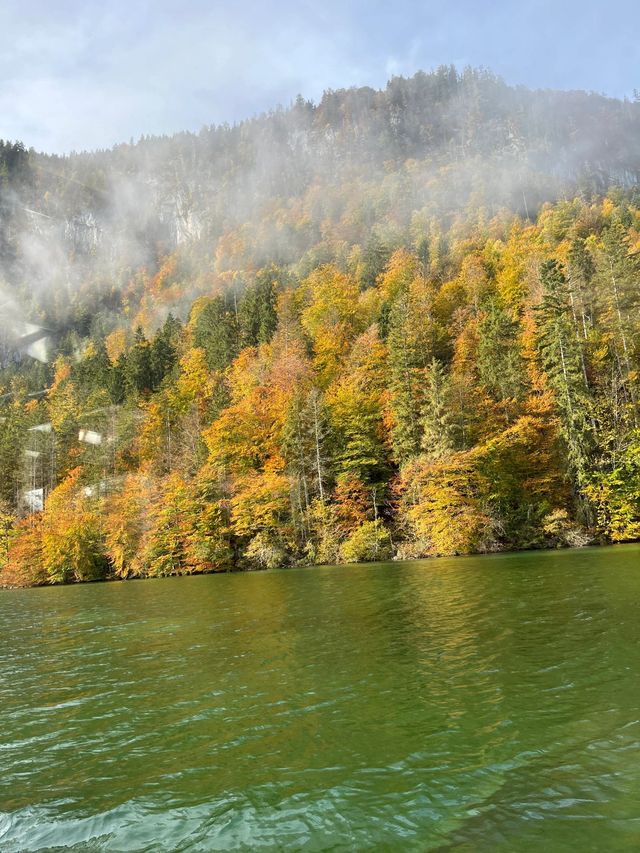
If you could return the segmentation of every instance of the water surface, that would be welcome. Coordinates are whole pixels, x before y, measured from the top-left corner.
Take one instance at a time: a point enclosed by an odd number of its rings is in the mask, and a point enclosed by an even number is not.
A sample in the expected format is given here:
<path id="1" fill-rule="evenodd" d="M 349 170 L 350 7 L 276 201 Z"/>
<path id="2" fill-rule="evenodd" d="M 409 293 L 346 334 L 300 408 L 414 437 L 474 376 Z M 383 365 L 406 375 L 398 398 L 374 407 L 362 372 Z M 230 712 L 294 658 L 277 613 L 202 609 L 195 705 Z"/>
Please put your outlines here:
<path id="1" fill-rule="evenodd" d="M 31 851 L 395 850 L 414 851 L 632 851 L 640 848 L 640 547 L 627 547 L 228 575 L 0 592 L 0 851 Z"/>

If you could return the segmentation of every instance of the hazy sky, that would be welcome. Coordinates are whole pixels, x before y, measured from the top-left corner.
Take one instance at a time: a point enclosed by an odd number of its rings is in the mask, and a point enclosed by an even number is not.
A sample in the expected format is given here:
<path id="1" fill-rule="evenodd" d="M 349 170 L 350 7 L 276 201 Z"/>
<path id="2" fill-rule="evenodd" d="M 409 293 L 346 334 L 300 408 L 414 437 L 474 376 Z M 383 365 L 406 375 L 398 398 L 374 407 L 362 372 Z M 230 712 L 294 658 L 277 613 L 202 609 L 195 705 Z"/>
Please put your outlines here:
<path id="1" fill-rule="evenodd" d="M 17 139 L 44 151 L 105 147 L 144 133 L 168 133 L 214 123 L 238 120 L 280 103 L 288 104 L 299 92 L 317 101 L 324 89 L 366 84 L 379 87 L 393 74 L 407 74 L 449 63 L 489 67 L 511 82 L 537 87 L 582 88 L 622 97 L 640 88 L 640 0 L 396 0 L 392 2 L 284 0 L 280 2 L 197 0 L 20 0 L 0 0 L 0 138 Z"/>

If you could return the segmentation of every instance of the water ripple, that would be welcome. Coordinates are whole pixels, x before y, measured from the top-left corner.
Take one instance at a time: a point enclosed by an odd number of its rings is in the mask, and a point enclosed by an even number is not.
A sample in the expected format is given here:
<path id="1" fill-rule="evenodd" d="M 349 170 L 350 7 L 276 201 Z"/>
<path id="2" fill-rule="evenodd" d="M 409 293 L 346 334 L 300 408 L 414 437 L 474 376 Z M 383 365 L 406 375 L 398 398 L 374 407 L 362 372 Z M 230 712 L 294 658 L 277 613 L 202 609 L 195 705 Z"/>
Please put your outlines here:
<path id="1" fill-rule="evenodd" d="M 57 851 L 368 850 L 447 851 L 627 851 L 640 848 L 640 678 L 640 548 L 622 548 L 291 571 L 0 593 L 0 851 Z"/>

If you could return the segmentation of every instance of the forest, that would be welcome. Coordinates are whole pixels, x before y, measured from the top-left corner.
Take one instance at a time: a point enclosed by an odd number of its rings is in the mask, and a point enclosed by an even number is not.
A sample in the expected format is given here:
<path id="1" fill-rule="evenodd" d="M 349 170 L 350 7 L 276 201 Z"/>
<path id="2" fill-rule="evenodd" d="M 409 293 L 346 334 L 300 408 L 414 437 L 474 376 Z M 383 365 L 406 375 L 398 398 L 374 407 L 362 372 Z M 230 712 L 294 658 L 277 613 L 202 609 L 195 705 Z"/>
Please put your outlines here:
<path id="1" fill-rule="evenodd" d="M 570 546 L 640 540 L 640 105 L 583 93 L 537 92 L 507 86 L 488 72 L 445 68 L 409 79 L 394 78 L 383 92 L 361 89 L 327 93 L 318 106 L 299 98 L 292 106 L 242 123 L 169 138 L 147 138 L 107 151 L 51 157 L 8 142 L 0 146 L 0 584 L 12 586 Z"/>

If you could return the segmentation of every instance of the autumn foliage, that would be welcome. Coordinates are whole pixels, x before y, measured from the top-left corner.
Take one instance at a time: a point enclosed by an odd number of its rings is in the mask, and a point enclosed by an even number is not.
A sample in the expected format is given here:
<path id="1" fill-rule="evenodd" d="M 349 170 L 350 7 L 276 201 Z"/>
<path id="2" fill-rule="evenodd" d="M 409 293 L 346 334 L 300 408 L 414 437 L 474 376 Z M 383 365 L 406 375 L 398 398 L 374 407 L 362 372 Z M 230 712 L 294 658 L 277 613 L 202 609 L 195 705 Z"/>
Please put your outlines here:
<path id="1" fill-rule="evenodd" d="M 58 356 L 47 395 L 36 402 L 20 392 L 2 409 L 7 427 L 0 449 L 6 466 L 19 481 L 27 458 L 33 483 L 44 492 L 44 510 L 32 512 L 5 490 L 2 583 L 18 585 L 274 567 L 299 563 L 408 558 L 640 538 L 640 301 L 638 297 L 640 210 L 631 197 L 613 193 L 609 198 L 543 206 L 536 223 L 504 215 L 443 223 L 419 219 L 365 249 L 348 243 L 349 227 L 327 236 L 322 255 L 291 266 L 251 266 L 243 240 L 221 242 L 207 281 L 210 292 L 200 295 L 181 322 L 169 314 L 154 330 L 135 321 L 87 344 L 79 357 Z M 174 300 L 185 266 L 178 257 L 166 257 L 155 274 L 141 277 L 145 307 L 152 298 Z M 51 431 L 28 432 L 43 421 Z"/>

